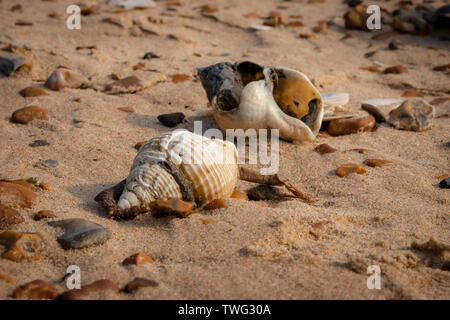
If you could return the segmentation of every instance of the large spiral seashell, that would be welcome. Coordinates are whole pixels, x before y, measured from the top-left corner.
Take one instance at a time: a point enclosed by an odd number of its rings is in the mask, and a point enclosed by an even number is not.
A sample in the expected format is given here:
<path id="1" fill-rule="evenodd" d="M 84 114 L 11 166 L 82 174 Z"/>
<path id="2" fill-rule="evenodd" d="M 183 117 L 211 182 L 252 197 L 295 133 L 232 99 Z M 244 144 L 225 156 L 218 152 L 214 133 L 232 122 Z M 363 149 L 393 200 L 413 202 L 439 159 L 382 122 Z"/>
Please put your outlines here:
<path id="1" fill-rule="evenodd" d="M 134 217 L 137 213 L 149 211 L 151 202 L 156 200 L 176 198 L 195 203 L 199 207 L 216 199 L 229 197 L 232 193 L 238 178 L 237 150 L 233 143 L 220 140 L 213 140 L 190 132 L 186 130 L 177 130 L 169 133 L 162 134 L 151 139 L 140 149 L 134 161 L 129 174 L 125 182 L 116 206 L 112 205 L 106 208 L 112 216 L 117 215 L 121 218 Z M 101 202 L 102 194 L 96 197 L 97 201 Z"/>
<path id="2" fill-rule="evenodd" d="M 323 114 L 323 100 L 319 92 L 304 74 L 295 70 L 284 67 L 265 67 L 248 61 L 237 63 L 222 63 L 199 69 L 198 74 L 212 106 L 214 118 L 222 130 L 231 129 L 279 129 L 280 137 L 287 140 L 304 141 L 312 141 L 320 130 Z"/>

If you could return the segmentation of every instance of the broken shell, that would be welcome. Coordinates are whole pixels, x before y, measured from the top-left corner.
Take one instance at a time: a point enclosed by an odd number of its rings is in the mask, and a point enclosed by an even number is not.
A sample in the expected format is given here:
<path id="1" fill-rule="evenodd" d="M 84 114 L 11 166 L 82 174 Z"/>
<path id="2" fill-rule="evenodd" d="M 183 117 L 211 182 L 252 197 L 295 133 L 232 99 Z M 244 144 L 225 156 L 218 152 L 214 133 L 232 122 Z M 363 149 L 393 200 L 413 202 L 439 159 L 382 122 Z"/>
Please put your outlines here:
<path id="1" fill-rule="evenodd" d="M 295 70 L 284 67 L 265 67 L 249 61 L 234 63 L 222 63 L 198 69 L 198 74 L 212 106 L 214 118 L 222 130 L 231 129 L 279 129 L 280 137 L 287 140 L 304 141 L 312 141 L 320 130 L 323 114 L 323 99 L 319 92 L 304 74 Z"/>
<path id="2" fill-rule="evenodd" d="M 237 150 L 233 143 L 220 140 L 212 140 L 185 130 L 176 130 L 153 138 L 140 148 L 132 166 L 130 174 L 126 180 L 114 188 L 103 191 L 96 197 L 96 201 L 100 202 L 112 217 L 118 219 L 132 218 L 143 212 L 151 211 L 151 203 L 156 200 L 181 199 L 188 202 L 194 202 L 199 207 L 215 199 L 230 197 L 234 189 L 238 177 Z M 112 197 L 119 200 L 117 204 L 111 202 Z"/>

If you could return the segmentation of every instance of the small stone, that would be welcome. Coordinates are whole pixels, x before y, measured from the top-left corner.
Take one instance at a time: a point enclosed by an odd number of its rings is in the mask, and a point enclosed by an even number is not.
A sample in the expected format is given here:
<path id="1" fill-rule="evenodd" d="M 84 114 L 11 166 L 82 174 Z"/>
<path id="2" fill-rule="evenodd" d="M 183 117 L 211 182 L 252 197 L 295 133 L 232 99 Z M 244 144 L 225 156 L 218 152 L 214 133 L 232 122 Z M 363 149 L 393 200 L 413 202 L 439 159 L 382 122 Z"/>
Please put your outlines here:
<path id="1" fill-rule="evenodd" d="M 197 57 L 202 57 L 202 55 L 200 53 L 196 52 L 194 52 L 193 55 Z"/>
<path id="2" fill-rule="evenodd" d="M 6 52 L 0 52 L 0 78 L 10 76 L 14 72 L 20 69 L 25 69 L 30 70 L 33 65 L 33 61 L 27 57 L 16 55 L 18 54 L 13 54 Z"/>
<path id="3" fill-rule="evenodd" d="M 247 194 L 245 192 L 237 191 L 239 190 L 234 190 L 231 195 L 230 198 L 245 200 L 249 200 Z"/>
<path id="4" fill-rule="evenodd" d="M 348 29 L 354 29 L 358 30 L 369 31 L 367 27 L 367 19 L 369 18 L 369 14 L 367 12 L 367 6 L 365 5 L 358 5 L 352 8 L 344 14 L 345 28 Z"/>
<path id="5" fill-rule="evenodd" d="M 51 144 L 48 141 L 44 140 L 36 140 L 29 144 L 30 147 L 35 147 L 48 146 Z"/>
<path id="6" fill-rule="evenodd" d="M 119 107 L 118 110 L 128 113 L 131 113 L 135 112 L 135 111 L 133 107 Z"/>
<path id="7" fill-rule="evenodd" d="M 363 162 L 367 165 L 371 167 L 375 167 L 390 166 L 395 166 L 396 164 L 392 161 L 388 160 L 376 159 L 367 159 Z"/>
<path id="8" fill-rule="evenodd" d="M 185 115 L 181 112 L 174 112 L 176 113 L 164 114 L 160 115 L 156 118 L 165 126 L 170 127 L 174 127 L 179 124 L 182 123 L 185 118 Z"/>
<path id="9" fill-rule="evenodd" d="M 380 71 L 379 67 L 361 67 L 360 69 L 362 70 L 376 73 Z"/>
<path id="10" fill-rule="evenodd" d="M 312 34 L 303 33 L 299 34 L 299 37 L 303 39 L 316 39 L 320 38 L 315 34 Z"/>
<path id="11" fill-rule="evenodd" d="M 140 70 L 146 67 L 146 64 L 141 62 L 137 63 L 137 64 L 133 66 L 133 70 Z"/>
<path id="12" fill-rule="evenodd" d="M 317 146 L 313 150 L 320 154 L 322 154 L 320 155 L 331 153 L 338 152 L 338 150 L 334 148 L 327 144 L 321 144 Z"/>
<path id="13" fill-rule="evenodd" d="M 448 177 L 440 181 L 439 186 L 441 188 L 448 188 L 446 189 L 450 188 L 450 178 Z"/>
<path id="14" fill-rule="evenodd" d="M 145 53 L 142 59 L 147 59 L 149 60 L 155 58 L 159 58 L 161 57 L 153 52 L 148 52 L 146 53 Z"/>
<path id="15" fill-rule="evenodd" d="M 304 27 L 305 25 L 305 23 L 299 20 L 297 21 L 292 21 L 285 24 L 285 27 Z"/>
<path id="16" fill-rule="evenodd" d="M 156 287 L 159 285 L 156 281 L 144 278 L 139 278 L 139 277 L 134 279 L 125 286 L 124 291 L 128 293 L 133 293 L 137 290 L 141 288 L 150 287 Z"/>
<path id="17" fill-rule="evenodd" d="M 61 294 L 56 298 L 59 300 L 80 300 L 87 299 L 89 295 L 101 292 L 110 292 L 114 294 L 119 293 L 119 289 L 118 285 L 114 282 L 105 278 L 104 280 L 98 280 L 88 285 L 82 286 L 81 289 L 73 289 L 65 292 Z"/>
<path id="18" fill-rule="evenodd" d="M 13 284 L 13 280 L 11 278 L 4 274 L 0 274 L 0 280 L 10 284 L 12 285 Z"/>
<path id="19" fill-rule="evenodd" d="M 19 20 L 15 22 L 15 25 L 18 26 L 33 26 L 34 24 L 33 22 L 21 20 Z"/>
<path id="20" fill-rule="evenodd" d="M 449 69 L 450 69 L 450 64 L 444 64 L 446 65 L 442 65 L 434 67 L 433 68 L 434 71 L 445 71 Z"/>
<path id="21" fill-rule="evenodd" d="M 201 221 L 203 225 L 208 225 L 213 223 L 213 220 L 207 219 L 202 219 Z"/>
<path id="22" fill-rule="evenodd" d="M 422 97 L 422 95 L 419 91 L 415 90 L 407 90 L 402 93 L 402 97 Z"/>
<path id="23" fill-rule="evenodd" d="M 52 73 L 46 81 L 44 85 L 48 88 L 52 90 L 56 91 L 60 90 L 64 88 L 78 88 L 82 86 L 84 81 L 80 76 L 76 74 L 72 71 L 68 69 L 63 67 L 59 67 Z"/>
<path id="24" fill-rule="evenodd" d="M 257 19 L 260 19 L 261 17 L 261 15 L 259 13 L 255 12 L 250 12 L 244 15 L 245 18 Z"/>
<path id="25" fill-rule="evenodd" d="M 354 164 L 347 164 L 341 166 L 337 169 L 336 174 L 340 177 L 344 177 L 351 173 L 364 174 L 366 171 L 364 167 L 360 165 Z"/>
<path id="26" fill-rule="evenodd" d="M 20 4 L 15 4 L 17 5 L 13 5 L 9 10 L 12 12 L 13 12 L 17 11 L 22 12 L 22 5 Z"/>
<path id="27" fill-rule="evenodd" d="M 398 129 L 404 130 L 417 131 L 422 131 L 427 130 L 431 128 L 433 124 L 433 120 L 434 108 L 423 100 L 417 98 L 415 99 L 411 99 L 404 102 L 397 108 L 391 111 L 389 116 L 388 123 Z"/>
<path id="28" fill-rule="evenodd" d="M 25 88 L 19 93 L 24 97 L 31 97 L 40 96 L 44 96 L 48 95 L 48 93 L 45 89 L 38 87 L 34 86 L 30 86 Z"/>
<path id="29" fill-rule="evenodd" d="M 153 261 L 149 256 L 142 252 L 139 252 L 125 259 L 122 263 L 124 265 L 136 265 L 138 266 L 151 263 L 152 265 Z"/>
<path id="30" fill-rule="evenodd" d="M 215 199 L 207 204 L 202 208 L 205 210 L 212 210 L 226 208 L 228 207 L 226 203 L 223 199 Z"/>
<path id="31" fill-rule="evenodd" d="M 171 0 L 167 2 L 167 6 L 169 7 L 178 6 L 184 6 L 184 2 L 181 0 Z"/>
<path id="32" fill-rule="evenodd" d="M 393 40 L 389 43 L 388 48 L 390 50 L 397 50 L 401 49 L 404 45 L 401 41 L 397 40 Z"/>
<path id="33" fill-rule="evenodd" d="M 120 80 L 121 78 L 119 74 L 115 72 L 113 72 L 110 74 L 110 78 L 113 80 Z"/>
<path id="34" fill-rule="evenodd" d="M 279 16 L 273 16 L 266 18 L 264 22 L 263 21 L 263 25 L 272 27 L 276 27 L 281 25 L 285 22 L 284 21 L 283 17 Z"/>
<path id="35" fill-rule="evenodd" d="M 314 32 L 319 33 L 325 32 L 328 28 L 328 23 L 325 21 L 319 21 L 318 25 L 315 27 L 313 29 Z"/>
<path id="36" fill-rule="evenodd" d="M 0 182 L 0 203 L 3 205 L 14 207 L 30 208 L 33 204 L 37 197 L 34 191 L 34 187 L 30 184 L 24 180 L 20 180 L 12 181 L 4 180 Z"/>
<path id="37" fill-rule="evenodd" d="M 357 152 L 361 154 L 366 154 L 364 153 L 372 152 L 373 150 L 361 148 L 355 148 L 351 149 L 344 151 L 345 153 L 348 152 Z"/>
<path id="38" fill-rule="evenodd" d="M 173 83 L 177 83 L 185 81 L 190 79 L 190 76 L 186 74 L 174 74 L 176 75 L 172 75 L 172 81 Z"/>
<path id="39" fill-rule="evenodd" d="M 64 234 L 57 239 L 63 249 L 80 249 L 103 244 L 110 238 L 110 234 L 109 230 L 98 224 L 84 219 L 66 219 L 64 220 L 54 221 L 47 223 L 51 226 L 57 228 L 63 228 Z"/>
<path id="40" fill-rule="evenodd" d="M 362 107 L 362 109 L 366 111 L 372 115 L 375 118 L 376 122 L 385 122 L 387 118 L 387 116 L 378 106 L 366 103 L 363 103 L 361 107 Z"/>
<path id="41" fill-rule="evenodd" d="M 5 231 L 0 234 L 0 246 L 4 246 L 4 251 L 1 257 L 15 262 L 20 262 L 24 260 L 39 260 L 40 256 L 39 254 L 42 248 L 42 241 L 40 237 L 35 233 L 23 233 L 11 231 Z"/>
<path id="42" fill-rule="evenodd" d="M 408 73 L 408 69 L 406 67 L 399 65 L 395 65 L 397 66 L 392 66 L 387 68 L 382 72 L 385 74 L 395 74 Z"/>
<path id="43" fill-rule="evenodd" d="M 202 5 L 200 8 L 200 11 L 203 13 L 215 13 L 219 11 L 217 7 L 212 5 L 208 5 L 210 4 L 206 5 Z"/>
<path id="44" fill-rule="evenodd" d="M 20 213 L 16 210 L 10 207 L 0 204 L 0 229 L 6 229 L 12 226 L 23 222 L 24 220 Z"/>
<path id="45" fill-rule="evenodd" d="M 54 211 L 48 210 L 41 210 L 35 214 L 33 218 L 35 221 L 39 221 L 43 219 L 49 219 L 58 217 L 52 212 Z"/>
<path id="46" fill-rule="evenodd" d="M 51 159 L 47 159 L 39 162 L 35 164 L 35 167 L 42 168 L 53 168 L 57 167 L 59 161 Z"/>
<path id="47" fill-rule="evenodd" d="M 173 198 L 168 200 L 159 200 L 153 201 L 150 205 L 151 215 L 156 218 L 170 215 L 174 215 L 180 218 L 184 218 L 188 216 L 192 213 L 193 207 L 192 203 L 184 201 L 180 199 Z"/>
<path id="48" fill-rule="evenodd" d="M 15 123 L 26 124 L 27 124 L 35 119 L 42 120 L 48 120 L 47 110 L 45 108 L 37 106 L 28 106 L 17 110 L 12 114 L 11 121 Z"/>
<path id="49" fill-rule="evenodd" d="M 42 189 L 42 190 L 49 191 L 51 190 L 51 185 L 47 183 L 40 183 L 39 182 L 38 187 Z"/>
<path id="50" fill-rule="evenodd" d="M 330 135 L 335 136 L 365 132 L 370 131 L 374 127 L 376 122 L 374 117 L 370 115 L 361 118 L 339 119 L 330 121 L 327 131 Z"/>
<path id="51" fill-rule="evenodd" d="M 424 34 L 428 34 L 431 30 L 431 25 L 426 22 L 422 17 L 422 14 L 417 10 L 411 8 L 405 10 L 401 9 L 393 11 L 393 26 L 395 30 L 405 33 Z"/>
<path id="52" fill-rule="evenodd" d="M 12 296 L 15 299 L 23 299 L 40 300 L 45 299 L 50 300 L 54 300 L 58 295 L 58 290 L 51 284 L 45 281 L 41 280 L 34 280 L 19 287 L 13 291 Z"/>
<path id="53" fill-rule="evenodd" d="M 144 145 L 148 142 L 146 141 L 143 141 L 136 143 L 134 147 L 134 148 L 138 150 Z"/>

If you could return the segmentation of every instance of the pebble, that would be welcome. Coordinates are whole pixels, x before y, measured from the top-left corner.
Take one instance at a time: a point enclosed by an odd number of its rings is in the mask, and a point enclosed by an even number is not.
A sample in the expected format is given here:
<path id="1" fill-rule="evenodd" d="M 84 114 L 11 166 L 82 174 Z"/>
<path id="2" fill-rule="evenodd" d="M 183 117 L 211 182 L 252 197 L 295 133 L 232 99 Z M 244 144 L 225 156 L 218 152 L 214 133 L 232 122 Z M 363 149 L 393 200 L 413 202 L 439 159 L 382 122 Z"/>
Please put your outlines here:
<path id="1" fill-rule="evenodd" d="M 211 5 L 207 4 L 209 5 L 204 5 L 200 6 L 200 11 L 203 13 L 215 13 L 219 11 L 217 7 L 213 5 Z"/>
<path id="2" fill-rule="evenodd" d="M 51 159 L 47 159 L 39 162 L 35 164 L 35 167 L 44 168 L 53 168 L 57 167 L 59 161 Z"/>
<path id="3" fill-rule="evenodd" d="M 383 72 L 385 74 L 395 74 L 408 73 L 408 69 L 405 67 L 400 65 L 396 65 L 396 66 L 387 67 Z"/>
<path id="4" fill-rule="evenodd" d="M 226 208 L 229 206 L 226 203 L 223 199 L 215 199 L 207 204 L 202 208 L 205 210 L 212 210 Z"/>
<path id="5" fill-rule="evenodd" d="M 132 113 L 136 111 L 135 110 L 133 107 L 119 107 L 118 110 L 128 113 Z"/>
<path id="6" fill-rule="evenodd" d="M 30 147 L 35 147 L 48 146 L 51 144 L 48 141 L 44 140 L 36 140 L 29 144 Z"/>
<path id="7" fill-rule="evenodd" d="M 25 88 L 19 93 L 24 97 L 29 97 L 44 96 L 48 95 L 48 93 L 45 89 L 35 86 L 30 86 Z"/>
<path id="8" fill-rule="evenodd" d="M 182 123 L 185 118 L 185 115 L 181 112 L 174 112 L 176 113 L 164 114 L 160 115 L 156 118 L 165 126 L 170 127 L 174 127 L 179 124 Z"/>
<path id="9" fill-rule="evenodd" d="M 172 81 L 173 83 L 177 83 L 189 80 L 190 78 L 190 76 L 186 74 L 174 74 L 176 75 L 172 75 Z"/>
<path id="10" fill-rule="evenodd" d="M 404 45 L 401 41 L 397 40 L 393 40 L 389 43 L 388 48 L 390 50 L 398 50 L 403 48 L 404 46 Z"/>
<path id="11" fill-rule="evenodd" d="M 347 164 L 341 166 L 337 169 L 336 174 L 340 177 L 344 177 L 351 173 L 364 174 L 366 171 L 364 167 L 360 165 L 354 164 Z"/>
<path id="12" fill-rule="evenodd" d="M 350 134 L 369 131 L 374 127 L 376 122 L 374 117 L 370 115 L 361 118 L 339 119 L 330 121 L 327 131 L 330 135 L 335 136 Z"/>
<path id="13" fill-rule="evenodd" d="M 419 91 L 415 90 L 407 90 L 402 93 L 402 97 L 422 97 L 422 95 Z"/>
<path id="14" fill-rule="evenodd" d="M 421 13 L 419 11 L 412 9 L 408 9 L 404 10 L 400 9 L 394 11 L 392 15 L 393 17 L 393 28 L 398 31 L 406 33 L 425 34 L 430 33 L 431 27 L 422 17 Z"/>
<path id="15" fill-rule="evenodd" d="M 11 226 L 14 225 L 22 223 L 25 219 L 21 216 L 20 212 L 10 207 L 0 204 L 0 229 L 6 229 Z"/>
<path id="16" fill-rule="evenodd" d="M 83 79 L 72 71 L 66 68 L 59 67 L 52 73 L 46 81 L 44 85 L 48 88 L 56 91 L 60 90 L 64 88 L 77 88 L 81 87 L 83 83 Z"/>
<path id="17" fill-rule="evenodd" d="M 39 182 L 38 187 L 42 189 L 42 190 L 49 191 L 51 190 L 51 185 L 47 183 L 40 183 Z"/>
<path id="18" fill-rule="evenodd" d="M 358 5 L 352 8 L 344 14 L 345 28 L 348 29 L 354 29 L 358 30 L 369 31 L 366 22 L 370 15 L 366 13 L 367 6 L 363 5 Z"/>
<path id="19" fill-rule="evenodd" d="M 441 188 L 448 188 L 446 189 L 450 188 L 450 178 L 448 177 L 440 181 L 439 186 Z"/>
<path id="20" fill-rule="evenodd" d="M 397 129 L 415 131 L 422 131 L 427 130 L 431 128 L 433 124 L 433 118 L 434 108 L 429 104 L 421 99 L 417 98 L 415 99 L 411 99 L 404 102 L 397 108 L 391 111 L 389 116 L 388 123 Z"/>
<path id="21" fill-rule="evenodd" d="M 64 220 L 54 221 L 47 223 L 51 226 L 57 228 L 63 228 L 64 234 L 57 239 L 63 249 L 80 249 L 103 244 L 110 238 L 110 234 L 109 230 L 98 224 L 84 219 L 66 219 Z"/>
<path id="22" fill-rule="evenodd" d="M 136 265 L 138 266 L 151 263 L 152 265 L 153 261 L 149 256 L 142 252 L 141 252 L 134 254 L 126 259 L 121 263 L 124 265 Z"/>
<path id="23" fill-rule="evenodd" d="M 390 166 L 395 166 L 396 164 L 392 161 L 388 160 L 376 159 L 367 159 L 363 162 L 367 165 L 371 167 L 375 167 Z"/>
<path id="24" fill-rule="evenodd" d="M 306 24 L 302 21 L 298 20 L 299 21 L 292 21 L 285 24 L 285 27 L 304 27 L 305 25 Z"/>
<path id="25" fill-rule="evenodd" d="M 202 219 L 201 221 L 203 225 L 208 225 L 213 223 L 215 221 L 208 219 Z"/>
<path id="26" fill-rule="evenodd" d="M 239 190 L 234 190 L 231 195 L 230 198 L 245 200 L 249 201 L 247 194 L 245 192 L 237 191 Z"/>
<path id="27" fill-rule="evenodd" d="M 30 184 L 24 180 L 16 180 L 14 181 L 4 180 L 0 182 L 0 203 L 3 205 L 14 207 L 30 208 L 33 204 L 37 197 L 34 191 L 34 186 Z"/>
<path id="28" fill-rule="evenodd" d="M 42 249 L 42 241 L 40 237 L 35 233 L 23 233 L 11 231 L 5 231 L 0 234 L 0 245 L 4 246 L 4 250 L 5 250 L 2 254 L 2 258 L 10 260 L 16 262 L 20 262 L 24 260 L 39 260 L 40 256 L 39 254 Z"/>
<path id="29" fill-rule="evenodd" d="M 148 60 L 156 58 L 160 58 L 161 57 L 153 52 L 148 52 L 146 53 L 145 53 L 142 59 L 148 59 Z"/>
<path id="30" fill-rule="evenodd" d="M 259 13 L 255 12 L 250 12 L 244 15 L 245 18 L 256 19 L 260 19 L 261 17 L 261 15 Z"/>
<path id="31" fill-rule="evenodd" d="M 338 150 L 327 144 L 321 144 L 317 146 L 313 150 L 320 154 L 322 154 L 320 155 L 331 153 L 338 152 Z"/>
<path id="32" fill-rule="evenodd" d="M 35 214 L 33 218 L 35 221 L 39 221 L 43 219 L 49 219 L 58 217 L 52 212 L 54 211 L 48 210 L 41 210 Z"/>
<path id="33" fill-rule="evenodd" d="M 363 102 L 362 107 L 362 109 L 366 111 L 372 115 L 375 118 L 376 122 L 385 122 L 387 118 L 387 116 L 378 106 L 369 104 L 364 104 Z"/>
<path id="34" fill-rule="evenodd" d="M 17 110 L 12 114 L 11 121 L 15 123 L 25 124 L 29 123 L 35 119 L 42 120 L 48 120 L 47 110 L 45 108 L 37 106 L 28 106 Z"/>
<path id="35" fill-rule="evenodd" d="M 90 294 L 95 293 L 109 291 L 113 293 L 119 293 L 119 288 L 116 283 L 112 281 L 107 279 L 98 280 L 88 285 L 83 286 L 79 289 L 74 289 L 64 292 L 57 297 L 58 300 L 81 300 L 88 297 Z"/>
<path id="36" fill-rule="evenodd" d="M 18 54 L 13 54 L 6 52 L 0 52 L 0 78 L 10 76 L 14 72 L 20 69 L 26 69 L 30 70 L 33 65 L 33 61 L 27 57 L 16 55 Z"/>
<path id="37" fill-rule="evenodd" d="M 58 290 L 51 284 L 45 281 L 41 280 L 34 280 L 23 285 L 17 288 L 13 291 L 12 296 L 15 299 L 23 299 L 40 300 L 45 299 L 50 300 L 54 300 L 58 295 Z"/>
<path id="38" fill-rule="evenodd" d="M 0 280 L 1 280 L 12 285 L 13 284 L 13 280 L 11 278 L 4 274 L 0 274 Z"/>
<path id="39" fill-rule="evenodd" d="M 305 39 L 318 39 L 319 37 L 315 34 L 300 33 L 299 36 L 300 38 Z"/>
<path id="40" fill-rule="evenodd" d="M 317 33 L 321 33 L 327 30 L 328 28 L 328 23 L 325 21 L 319 21 L 318 25 L 317 26 L 313 28 L 313 31 Z"/>
<path id="41" fill-rule="evenodd" d="M 136 143 L 134 147 L 134 148 L 138 150 L 148 142 L 146 141 L 142 141 L 137 143 Z"/>
<path id="42" fill-rule="evenodd" d="M 159 285 L 156 281 L 145 278 L 143 278 L 137 277 L 130 282 L 125 286 L 124 291 L 127 293 L 133 293 L 139 289 L 141 288 L 150 287 L 156 287 Z"/>
<path id="43" fill-rule="evenodd" d="M 168 200 L 158 200 L 154 201 L 150 204 L 151 214 L 153 217 L 157 218 L 170 215 L 174 215 L 180 218 L 184 218 L 190 215 L 193 209 L 193 205 L 189 202 L 178 199 L 173 198 Z"/>

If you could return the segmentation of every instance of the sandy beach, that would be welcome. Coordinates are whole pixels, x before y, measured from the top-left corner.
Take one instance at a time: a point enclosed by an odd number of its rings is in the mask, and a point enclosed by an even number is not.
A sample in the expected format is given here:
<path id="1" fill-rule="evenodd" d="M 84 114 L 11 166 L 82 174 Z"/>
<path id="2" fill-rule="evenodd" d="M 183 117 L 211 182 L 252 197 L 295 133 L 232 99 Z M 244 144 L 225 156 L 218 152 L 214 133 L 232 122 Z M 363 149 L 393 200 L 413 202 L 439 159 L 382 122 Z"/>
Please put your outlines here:
<path id="1" fill-rule="evenodd" d="M 38 279 L 48 282 L 60 293 L 68 290 L 64 278 L 68 265 L 80 266 L 82 286 L 101 279 L 110 279 L 121 289 L 136 277 L 151 279 L 159 284 L 128 293 L 102 289 L 85 296 L 94 299 L 450 299 L 450 229 L 449 190 L 438 187 L 441 179 L 450 172 L 450 100 L 434 104 L 433 128 L 420 132 L 399 130 L 385 123 L 377 124 L 376 130 L 333 137 L 322 131 L 313 142 L 297 143 L 280 141 L 279 176 L 285 178 L 316 201 L 313 205 L 297 199 L 282 201 L 252 201 L 225 199 L 228 208 L 198 211 L 186 218 L 141 216 L 129 221 L 112 221 L 94 198 L 99 192 L 125 179 L 137 153 L 135 145 L 170 130 L 156 119 L 161 113 L 184 112 L 187 120 L 175 128 L 192 128 L 196 110 L 209 110 L 206 94 L 197 75 L 197 68 L 227 61 L 251 60 L 264 65 L 286 66 L 305 73 L 321 93 L 346 92 L 351 97 L 345 111 L 357 117 L 367 115 L 361 108 L 361 100 L 379 98 L 407 99 L 405 91 L 417 91 L 426 102 L 449 97 L 450 84 L 449 69 L 433 70 L 450 62 L 450 42 L 442 38 L 449 30 L 436 30 L 427 35 L 404 34 L 396 32 L 376 40 L 373 36 L 393 30 L 383 23 L 382 30 L 369 32 L 345 29 L 343 16 L 351 8 L 339 0 L 316 1 L 224 0 L 156 1 L 155 8 L 120 10 L 102 1 L 84 1 L 84 8 L 93 5 L 92 13 L 81 16 L 81 30 L 68 30 L 66 9 L 74 0 L 0 0 L 0 49 L 4 51 L 13 38 L 33 62 L 32 70 L 19 70 L 0 80 L 0 179 L 13 180 L 34 177 L 52 187 L 49 191 L 38 187 L 36 200 L 30 208 L 17 208 L 24 221 L 1 229 L 38 234 L 43 243 L 38 260 L 13 261 L 0 257 L 0 273 L 12 281 L 0 281 L 0 299 L 13 299 L 12 294 L 17 287 Z M 110 237 L 104 244 L 82 249 L 64 250 L 56 239 L 64 232 L 47 222 L 80 217 L 109 229 Z M 60 65 L 84 77 L 88 86 L 53 91 L 44 88 L 45 79 Z M 45 107 L 49 120 L 34 120 L 27 124 L 11 123 L 11 115 L 18 109 L 31 105 Z M 136 75 L 141 82 L 133 91 L 109 92 L 104 87 L 113 82 L 112 76 L 123 78 Z M 271 11 L 280 12 L 286 24 L 266 30 L 251 30 L 251 24 L 261 25 Z M 367 267 L 372 265 L 381 267 L 381 290 L 370 290 L 367 286 Z M 347 163 L 362 164 L 367 172 L 338 177 L 335 169 Z M 143 251 L 154 261 L 140 266 L 122 264 L 123 259 Z M 43 87 L 48 95 L 24 98 L 19 92 L 27 86 Z M 368 158 L 394 161 L 394 166 L 372 167 L 363 164 Z M 32 218 L 39 210 L 52 210 L 56 218 L 36 221 Z M 324 142 L 340 151 L 321 155 L 313 149 Z M 406 66 L 408 73 L 384 74 L 381 70 L 394 65 Z M 201 117 L 203 128 L 219 128 L 211 116 Z M 400 1 L 376 1 L 390 12 L 398 7 Z M 255 185 L 239 180 L 235 189 L 245 192 Z M 313 32 L 319 21 L 328 21 L 327 31 Z M 388 45 L 394 39 L 403 44 L 399 50 L 389 50 Z M 437 8 L 447 2 L 437 0 L 425 5 Z M 316 39 L 302 39 L 300 33 L 317 35 Z M 38 165 L 48 159 L 58 161 L 51 166 Z M 287 26 L 292 21 L 302 21 L 305 26 Z M 29 146 L 37 140 L 48 142 L 40 146 Z M 377 67 L 380 72 L 370 72 L 362 68 Z M 201 9 L 206 3 L 218 10 Z M 150 51 L 154 58 L 142 59 Z M 256 12 L 261 18 L 245 16 Z M 367 149 L 363 154 L 351 149 Z M 433 245 L 423 247 L 431 238 Z M 423 1 L 412 1 L 414 7 Z"/>

